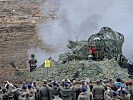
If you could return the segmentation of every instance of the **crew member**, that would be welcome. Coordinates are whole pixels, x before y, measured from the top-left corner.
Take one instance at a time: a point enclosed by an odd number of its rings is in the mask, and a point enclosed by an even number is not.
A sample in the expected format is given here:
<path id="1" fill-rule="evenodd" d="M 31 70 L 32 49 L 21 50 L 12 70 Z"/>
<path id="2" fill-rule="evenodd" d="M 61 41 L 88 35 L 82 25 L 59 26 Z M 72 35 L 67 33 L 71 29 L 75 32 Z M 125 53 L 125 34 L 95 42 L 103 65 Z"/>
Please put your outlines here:
<path id="1" fill-rule="evenodd" d="M 29 59 L 30 72 L 34 71 L 37 66 L 36 63 L 37 65 L 37 59 L 36 59 L 34 54 L 31 54 L 31 59 Z"/>

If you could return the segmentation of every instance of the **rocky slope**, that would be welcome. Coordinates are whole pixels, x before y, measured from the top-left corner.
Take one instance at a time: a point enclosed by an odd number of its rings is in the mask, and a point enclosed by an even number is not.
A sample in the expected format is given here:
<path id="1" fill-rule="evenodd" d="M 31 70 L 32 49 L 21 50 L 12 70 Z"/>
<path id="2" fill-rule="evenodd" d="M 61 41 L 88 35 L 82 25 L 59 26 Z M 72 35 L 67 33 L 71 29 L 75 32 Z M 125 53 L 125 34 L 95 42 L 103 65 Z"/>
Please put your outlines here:
<path id="1" fill-rule="evenodd" d="M 39 39 L 38 38 L 37 28 L 37 24 L 41 23 L 45 23 L 54 19 L 55 19 L 55 15 L 54 12 L 47 13 L 47 15 L 42 16 L 40 13 L 40 9 L 41 3 L 37 1 L 31 3 L 27 2 L 19 1 L 15 0 L 11 1 L 0 1 L 0 75 L 1 73 L 0 78 L 1 78 L 0 82 L 4 81 L 5 80 L 13 80 L 14 74 L 16 69 L 14 68 L 21 69 L 27 71 L 27 67 L 28 53 L 27 55 L 28 49 L 38 47 L 36 46 L 40 46 L 41 43 Z"/>

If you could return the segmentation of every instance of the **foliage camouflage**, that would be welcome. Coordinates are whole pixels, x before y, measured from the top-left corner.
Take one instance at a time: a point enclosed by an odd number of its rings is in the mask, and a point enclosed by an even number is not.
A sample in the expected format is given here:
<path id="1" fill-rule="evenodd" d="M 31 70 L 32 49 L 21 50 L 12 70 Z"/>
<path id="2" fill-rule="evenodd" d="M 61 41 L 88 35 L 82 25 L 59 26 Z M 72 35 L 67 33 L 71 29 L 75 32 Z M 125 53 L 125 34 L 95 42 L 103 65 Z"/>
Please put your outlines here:
<path id="1" fill-rule="evenodd" d="M 89 53 L 88 51 L 89 49 L 88 50 L 88 45 L 87 41 L 78 41 L 74 42 L 76 41 L 70 41 L 69 39 L 69 42 L 67 46 L 71 51 L 65 54 L 63 54 L 59 55 L 59 60 L 62 61 L 68 61 L 77 60 L 81 60 L 86 59 L 86 61 Z"/>
<path id="2" fill-rule="evenodd" d="M 89 39 L 88 38 L 88 42 L 89 46 L 93 46 L 97 49 L 95 51 L 97 55 L 96 59 L 97 58 L 101 58 L 100 59 L 106 58 L 105 57 L 109 59 L 113 57 L 115 57 L 117 61 L 118 58 L 119 60 L 119 58 L 122 54 L 122 46 L 124 42 L 124 36 L 121 34 L 112 30 L 111 28 L 107 27 L 103 27 L 97 34 L 91 35 Z M 100 54 L 103 54 L 101 57 Z"/>
<path id="3" fill-rule="evenodd" d="M 65 78 L 73 79 L 74 77 L 77 80 L 83 80 L 87 78 L 89 78 L 93 81 L 96 81 L 98 79 L 110 79 L 108 78 L 116 79 L 118 77 L 123 79 L 126 80 L 128 79 L 128 75 L 126 70 L 120 67 L 118 63 L 115 59 L 109 59 L 111 60 L 105 59 L 102 61 L 94 61 L 90 62 L 86 60 L 83 61 L 79 60 L 75 61 L 71 61 L 67 62 L 64 64 L 57 62 L 54 66 L 54 64 L 50 67 L 52 68 L 48 68 L 48 73 L 49 77 L 47 77 L 47 68 L 46 68 L 43 66 L 37 68 L 36 71 L 32 72 L 30 75 L 31 80 L 37 80 L 41 81 L 45 79 L 57 80 L 59 81 Z"/>
<path id="4" fill-rule="evenodd" d="M 79 60 L 87 60 L 88 58 L 90 45 L 91 46 L 95 48 L 94 55 L 95 53 L 95 60 L 103 60 L 105 58 L 110 59 L 114 57 L 119 63 L 120 66 L 123 67 L 127 67 L 127 61 L 125 57 L 122 52 L 122 46 L 124 42 L 124 36 L 118 32 L 113 31 L 111 28 L 107 27 L 102 27 L 100 31 L 96 34 L 90 36 L 88 40 L 89 41 L 69 41 L 68 45 L 67 46 L 70 50 L 71 51 L 65 54 L 61 54 L 59 57 L 60 62 L 61 61 L 65 61 L 66 63 L 66 61 Z"/>
<path id="5" fill-rule="evenodd" d="M 100 78 L 104 78 L 106 79 L 111 78 L 115 79 L 115 78 L 119 77 L 123 79 L 128 79 L 128 76 L 127 71 L 126 71 L 120 67 L 126 66 L 127 62 L 127 61 L 123 54 L 122 53 L 122 47 L 124 40 L 124 36 L 121 34 L 112 30 L 111 28 L 107 27 L 103 27 L 97 34 L 91 35 L 88 41 L 69 41 L 68 45 L 67 46 L 70 50 L 70 52 L 64 54 L 60 54 L 59 56 L 59 60 L 58 61 L 51 64 L 52 65 L 49 69 L 48 67 L 49 72 L 49 76 L 48 78 L 56 79 L 57 80 L 61 80 L 64 78 L 75 78 L 80 80 L 82 79 L 89 78 L 94 81 Z M 42 66 L 43 67 L 38 67 L 35 71 L 30 74 L 30 78 L 33 80 L 41 80 L 45 78 L 47 78 L 47 68 L 45 68 Z M 95 49 L 95 61 L 90 62 L 88 61 L 89 49 L 90 46 L 93 46 Z"/>
<path id="6" fill-rule="evenodd" d="M 124 41 L 124 36 L 121 34 L 112 30 L 112 29 L 107 27 L 103 27 L 97 34 L 91 35 L 88 41 L 69 41 L 68 45 L 67 46 L 71 51 L 67 53 L 59 55 L 59 59 L 57 62 L 55 61 L 50 57 L 51 62 L 51 66 L 50 68 L 46 68 L 45 69 L 44 64 L 41 66 L 36 68 L 36 70 L 30 73 L 27 71 L 15 69 L 15 74 L 14 72 L 13 80 L 20 80 L 22 79 L 26 81 L 34 80 L 38 80 L 41 81 L 45 79 L 50 79 L 61 80 L 65 78 L 70 78 L 68 79 L 76 78 L 77 80 L 81 80 L 86 78 L 90 78 L 93 81 L 95 81 L 100 78 L 108 79 L 109 78 L 115 79 L 115 78 L 119 77 L 123 79 L 128 79 L 128 75 L 126 70 L 120 67 L 120 65 L 123 66 L 125 66 L 127 61 L 123 54 L 122 53 L 122 45 Z M 94 46 L 96 48 L 95 50 L 96 60 L 91 62 L 88 61 L 89 49 L 90 46 Z"/>

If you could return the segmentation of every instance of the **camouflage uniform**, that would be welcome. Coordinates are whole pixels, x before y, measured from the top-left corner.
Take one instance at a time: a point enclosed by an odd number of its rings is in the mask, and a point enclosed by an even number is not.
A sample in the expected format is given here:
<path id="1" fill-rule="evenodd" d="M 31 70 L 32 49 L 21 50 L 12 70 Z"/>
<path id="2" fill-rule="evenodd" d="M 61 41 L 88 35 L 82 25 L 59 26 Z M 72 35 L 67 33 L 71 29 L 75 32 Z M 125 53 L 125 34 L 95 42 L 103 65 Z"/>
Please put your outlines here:
<path id="1" fill-rule="evenodd" d="M 36 86 L 36 82 L 33 82 L 33 84 L 32 88 L 35 95 L 35 100 L 39 100 L 39 88 L 40 87 Z"/>
<path id="2" fill-rule="evenodd" d="M 40 88 L 39 92 L 39 96 L 40 100 L 49 100 L 49 94 L 48 87 L 45 85 L 44 85 Z"/>
<path id="3" fill-rule="evenodd" d="M 131 93 L 130 100 L 133 100 L 133 85 L 128 85 L 126 88 L 128 92 L 129 90 L 130 95 Z"/>
<path id="4" fill-rule="evenodd" d="M 130 97 L 131 95 L 127 90 L 123 89 L 120 91 L 120 97 L 119 95 L 120 100 L 130 100 Z"/>
<path id="5" fill-rule="evenodd" d="M 7 92 L 9 100 L 13 100 L 13 96 L 14 94 L 12 92 L 13 88 L 14 90 L 15 88 L 12 83 L 10 83 L 7 81 L 5 85 L 5 87 L 7 90 Z"/>
<path id="6" fill-rule="evenodd" d="M 37 63 L 37 59 L 35 59 L 33 53 L 31 56 L 31 59 L 29 60 L 30 72 L 34 71 L 37 66 L 36 63 Z"/>
<path id="7" fill-rule="evenodd" d="M 47 85 L 49 93 L 50 99 L 51 100 L 55 99 L 54 98 L 54 95 L 59 95 L 60 93 L 59 86 L 56 82 L 56 84 L 51 84 Z"/>
<path id="8" fill-rule="evenodd" d="M 124 94 L 120 96 L 119 95 L 120 100 L 130 100 L 130 95 L 128 94 L 129 95 Z"/>
<path id="9" fill-rule="evenodd" d="M 78 100 L 93 100 L 93 98 L 92 93 L 85 92 L 81 92 L 79 96 L 78 95 Z"/>
<path id="10" fill-rule="evenodd" d="M 107 100 L 113 100 L 110 98 L 114 95 L 112 95 L 113 90 L 111 88 L 111 84 L 106 83 L 108 84 L 106 84 L 106 89 L 107 89 L 104 94 L 104 99 Z"/>
<path id="11" fill-rule="evenodd" d="M 71 83 L 64 83 L 67 85 L 60 85 L 61 98 L 64 100 L 72 100 L 72 95 L 71 97 L 72 93 L 72 88 L 70 84 Z"/>
<path id="12" fill-rule="evenodd" d="M 72 94 L 71 92 L 72 100 L 76 100 L 76 92 L 77 88 L 74 86 L 72 88 Z"/>
<path id="13" fill-rule="evenodd" d="M 21 90 L 20 94 L 18 98 L 18 100 L 35 100 L 34 96 L 28 91 L 26 90 Z"/>
<path id="14" fill-rule="evenodd" d="M 112 97 L 112 99 L 110 100 L 121 100 L 117 97 Z"/>
<path id="15" fill-rule="evenodd" d="M 112 92 L 114 91 L 111 90 L 109 91 L 105 91 L 104 96 L 104 100 L 113 100 L 111 99 L 112 97 Z"/>
<path id="16" fill-rule="evenodd" d="M 62 99 L 57 95 L 56 96 L 55 95 L 53 100 L 64 100 Z"/>
<path id="17" fill-rule="evenodd" d="M 104 91 L 105 91 L 103 86 L 99 84 L 98 84 L 95 86 L 94 87 L 92 91 L 94 99 L 95 100 L 103 100 L 104 98 Z"/>
<path id="18" fill-rule="evenodd" d="M 2 100 L 8 100 L 8 94 L 6 89 L 4 87 L 2 90 L 3 93 L 1 94 L 2 96 Z"/>

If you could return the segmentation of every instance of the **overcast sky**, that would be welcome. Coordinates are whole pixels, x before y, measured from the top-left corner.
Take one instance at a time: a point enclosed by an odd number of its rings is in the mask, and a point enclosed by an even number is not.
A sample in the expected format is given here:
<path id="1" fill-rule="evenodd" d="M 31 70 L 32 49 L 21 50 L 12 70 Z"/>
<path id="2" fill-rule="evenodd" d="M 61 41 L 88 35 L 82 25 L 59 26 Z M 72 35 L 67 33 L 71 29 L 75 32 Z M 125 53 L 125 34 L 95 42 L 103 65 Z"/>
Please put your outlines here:
<path id="1" fill-rule="evenodd" d="M 101 29 L 99 28 L 106 26 L 111 28 L 115 31 L 119 32 L 124 35 L 125 39 L 125 41 L 123 47 L 123 52 L 125 56 L 129 59 L 133 59 L 133 44 L 132 46 L 133 40 L 133 9 L 133 0 L 46 0 L 47 2 L 41 7 L 43 8 L 41 12 L 43 14 L 47 14 L 45 13 L 49 11 L 55 9 L 55 4 L 59 5 L 59 10 L 57 11 L 58 19 L 54 21 L 50 22 L 46 24 L 41 24 L 38 26 L 40 39 L 42 40 L 57 51 L 56 53 L 48 54 L 50 53 L 46 54 L 49 56 L 49 55 L 53 56 L 54 59 L 57 59 L 59 54 L 65 52 L 69 51 L 66 47 L 68 39 L 69 40 L 86 40 L 88 39 L 90 35 L 95 34 Z M 41 54 L 37 56 L 43 55 L 40 53 L 41 51 L 38 52 Z M 41 57 L 44 58 L 46 57 Z"/>

